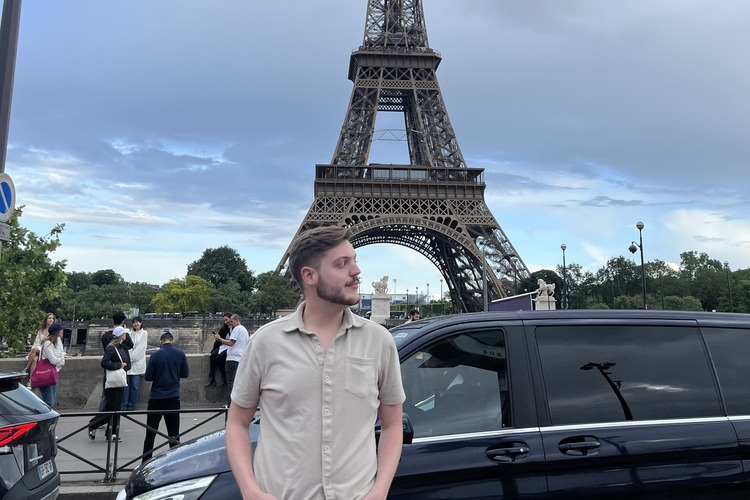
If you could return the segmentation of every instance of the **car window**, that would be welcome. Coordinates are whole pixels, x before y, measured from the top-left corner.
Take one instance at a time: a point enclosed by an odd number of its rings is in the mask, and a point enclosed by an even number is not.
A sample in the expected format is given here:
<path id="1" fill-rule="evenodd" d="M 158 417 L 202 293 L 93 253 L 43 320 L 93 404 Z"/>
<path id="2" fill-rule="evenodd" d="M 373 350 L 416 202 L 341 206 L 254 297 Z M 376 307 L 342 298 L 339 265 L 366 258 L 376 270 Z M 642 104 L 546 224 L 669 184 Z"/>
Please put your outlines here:
<path id="1" fill-rule="evenodd" d="M 41 414 L 49 412 L 49 408 L 33 393 L 14 379 L 5 379 L 0 381 L 0 415 L 16 415 Z"/>
<path id="2" fill-rule="evenodd" d="M 707 355 L 697 328 L 689 327 L 618 325 L 568 326 L 540 327 L 535 331 L 548 403 L 549 415 L 553 425 L 719 416 L 721 409 Z"/>
<path id="3" fill-rule="evenodd" d="M 504 333 L 499 330 L 466 333 L 442 339 L 411 355 L 401 364 L 403 384 L 406 395 L 404 410 L 409 416 L 413 426 L 415 438 L 496 430 L 509 425 L 507 364 Z"/>
<path id="4" fill-rule="evenodd" d="M 748 386 L 750 379 L 750 365 L 748 358 L 750 351 L 750 330 L 746 329 L 720 328 L 703 328 L 703 332 L 717 372 L 727 411 L 729 415 L 745 415 L 750 414 L 750 399 Z"/>

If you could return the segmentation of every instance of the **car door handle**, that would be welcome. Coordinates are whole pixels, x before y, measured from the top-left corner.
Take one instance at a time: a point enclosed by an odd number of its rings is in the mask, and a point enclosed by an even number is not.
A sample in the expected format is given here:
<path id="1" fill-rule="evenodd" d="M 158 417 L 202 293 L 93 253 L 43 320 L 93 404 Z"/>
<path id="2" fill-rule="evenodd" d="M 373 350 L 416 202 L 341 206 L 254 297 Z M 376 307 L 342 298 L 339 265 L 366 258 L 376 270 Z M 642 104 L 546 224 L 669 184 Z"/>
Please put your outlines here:
<path id="1" fill-rule="evenodd" d="M 488 449 L 485 454 L 492 460 L 499 462 L 511 462 L 517 459 L 521 455 L 527 455 L 530 451 L 529 447 L 524 443 L 510 443 L 510 444 Z"/>
<path id="2" fill-rule="evenodd" d="M 585 456 L 592 450 L 600 448 L 601 444 L 597 439 L 589 437 L 585 437 L 581 438 L 577 438 L 565 440 L 559 443 L 558 448 L 562 453 L 567 454 L 581 456 Z"/>

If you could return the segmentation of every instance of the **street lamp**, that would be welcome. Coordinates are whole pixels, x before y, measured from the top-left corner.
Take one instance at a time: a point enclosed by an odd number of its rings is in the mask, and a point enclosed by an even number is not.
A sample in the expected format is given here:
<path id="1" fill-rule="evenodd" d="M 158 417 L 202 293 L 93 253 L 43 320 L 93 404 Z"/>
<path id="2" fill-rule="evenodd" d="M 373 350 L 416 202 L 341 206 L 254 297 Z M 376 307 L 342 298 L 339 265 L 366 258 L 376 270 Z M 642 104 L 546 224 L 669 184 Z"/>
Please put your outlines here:
<path id="1" fill-rule="evenodd" d="M 406 292 L 406 308 L 407 314 L 408 316 L 409 306 L 409 290 L 407 287 Z"/>
<path id="2" fill-rule="evenodd" d="M 611 277 L 609 279 L 611 286 L 613 301 L 613 309 L 617 308 L 616 307 L 615 298 L 614 279 L 615 278 Z"/>
<path id="3" fill-rule="evenodd" d="M 567 309 L 567 298 L 566 275 L 566 268 L 565 255 L 565 251 L 567 247 L 565 243 L 562 243 L 560 247 L 562 251 L 562 260 L 563 288 L 561 296 L 561 309 Z"/>
<path id="4" fill-rule="evenodd" d="M 418 286 L 414 288 L 416 289 L 415 293 L 415 308 L 418 309 L 419 307 L 419 291 Z"/>
<path id="5" fill-rule="evenodd" d="M 426 286 L 427 291 L 427 295 L 426 304 L 428 308 L 427 313 L 428 314 L 430 314 L 431 308 L 431 303 L 429 289 L 429 283 L 427 283 Z"/>
<path id="6" fill-rule="evenodd" d="M 724 265 L 726 272 L 728 290 L 730 307 L 730 311 L 733 312 L 733 304 L 731 287 L 730 274 L 730 270 L 728 261 L 724 261 Z"/>
<path id="7" fill-rule="evenodd" d="M 633 241 L 629 247 L 629 251 L 634 255 L 640 249 L 641 263 L 642 293 L 643 297 L 643 308 L 647 309 L 646 283 L 645 280 L 645 270 L 644 257 L 643 246 L 642 231 L 644 227 L 644 223 L 640 221 L 635 225 L 639 231 L 639 244 L 637 244 Z"/>
<path id="8" fill-rule="evenodd" d="M 441 315 L 443 315 L 445 314 L 444 309 L 444 305 L 443 286 L 443 280 L 441 277 L 440 282 L 440 291 L 441 311 Z"/>

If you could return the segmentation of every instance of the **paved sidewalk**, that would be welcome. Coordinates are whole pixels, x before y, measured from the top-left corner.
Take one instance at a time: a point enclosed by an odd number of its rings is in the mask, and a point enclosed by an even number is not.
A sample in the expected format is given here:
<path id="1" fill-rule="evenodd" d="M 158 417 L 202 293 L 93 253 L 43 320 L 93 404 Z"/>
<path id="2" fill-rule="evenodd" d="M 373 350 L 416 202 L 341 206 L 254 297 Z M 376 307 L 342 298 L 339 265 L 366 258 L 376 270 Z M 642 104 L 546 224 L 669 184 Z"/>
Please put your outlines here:
<path id="1" fill-rule="evenodd" d="M 107 460 L 107 442 L 104 436 L 104 427 L 97 431 L 95 440 L 91 441 L 86 431 L 90 416 L 68 415 L 76 412 L 63 412 L 56 429 L 58 440 L 58 452 L 56 463 L 61 475 L 61 499 L 115 499 L 130 474 L 141 462 L 140 458 L 146 429 L 136 422 L 145 423 L 146 415 L 133 412 L 129 417 L 121 416 L 120 433 L 122 440 L 117 446 L 117 468 L 125 467 L 125 471 L 118 472 L 114 482 L 104 482 L 105 473 L 96 468 L 105 469 Z M 224 415 L 218 415 L 180 438 L 183 442 L 224 428 Z M 179 429 L 184 432 L 215 415 L 211 413 L 191 413 L 189 409 L 183 409 Z M 166 442 L 166 438 L 156 435 L 155 448 Z M 153 452 L 155 456 L 169 449 L 167 445 Z M 115 447 L 113 443 L 110 449 L 110 461 L 114 459 Z M 166 433 L 165 425 L 162 419 L 159 430 Z"/>

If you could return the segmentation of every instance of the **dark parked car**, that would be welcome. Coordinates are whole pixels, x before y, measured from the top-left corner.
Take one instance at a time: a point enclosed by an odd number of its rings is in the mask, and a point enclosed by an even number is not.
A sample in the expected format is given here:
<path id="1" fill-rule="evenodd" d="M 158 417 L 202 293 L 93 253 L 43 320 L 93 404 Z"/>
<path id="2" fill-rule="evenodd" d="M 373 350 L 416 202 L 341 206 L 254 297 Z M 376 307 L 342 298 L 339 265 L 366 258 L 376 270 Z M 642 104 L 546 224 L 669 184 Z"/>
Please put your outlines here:
<path id="1" fill-rule="evenodd" d="M 406 324 L 392 330 L 399 351 L 405 393 L 405 427 L 409 432 L 390 494 L 390 498 L 494 498 L 569 498 L 644 499 L 747 498 L 750 493 L 750 361 L 750 315 L 684 312 L 567 310 L 468 314 L 434 318 Z M 226 458 L 223 431 L 191 441 L 154 458 L 134 471 L 118 498 L 136 499 L 148 491 L 154 500 L 183 492 L 186 498 L 221 499 L 240 497 Z M 258 431 L 254 425 L 249 435 L 255 440 Z"/>
<path id="2" fill-rule="evenodd" d="M 55 431 L 59 415 L 23 385 L 25 374 L 0 372 L 0 500 L 29 499 L 52 500 L 59 495 L 60 479 L 55 462 L 57 451 Z"/>

